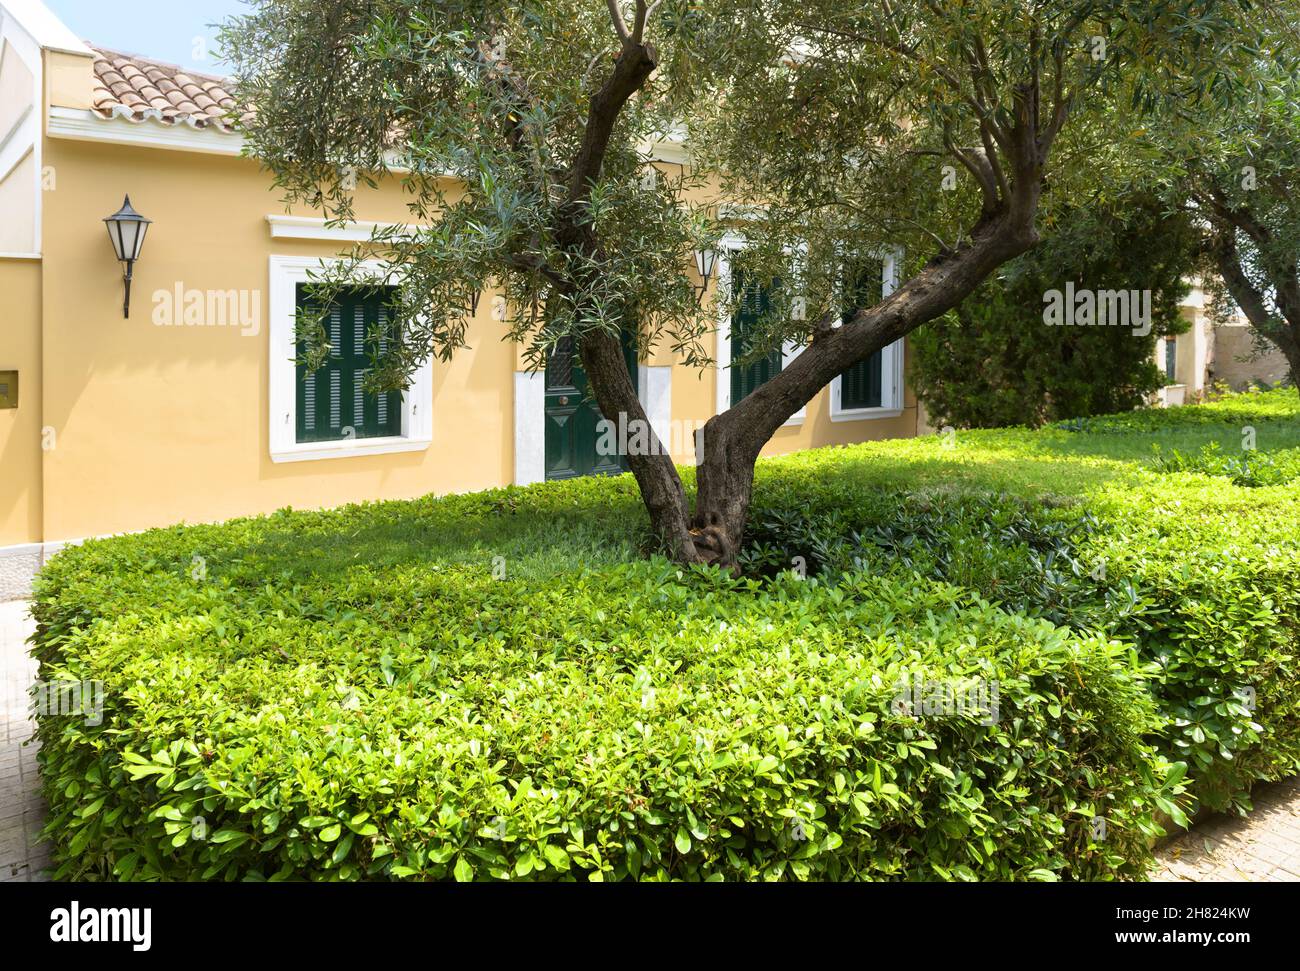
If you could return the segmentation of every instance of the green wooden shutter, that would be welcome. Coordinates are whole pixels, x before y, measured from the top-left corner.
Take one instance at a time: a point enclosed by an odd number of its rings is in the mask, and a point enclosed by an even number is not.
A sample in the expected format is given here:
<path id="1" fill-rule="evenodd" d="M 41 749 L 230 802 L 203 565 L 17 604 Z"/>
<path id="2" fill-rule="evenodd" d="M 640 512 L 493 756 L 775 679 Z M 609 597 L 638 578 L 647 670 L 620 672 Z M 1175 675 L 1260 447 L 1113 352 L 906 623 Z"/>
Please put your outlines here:
<path id="1" fill-rule="evenodd" d="M 300 364 L 297 369 L 297 442 L 313 442 L 399 436 L 401 432 L 401 392 L 375 394 L 364 391 L 363 381 L 374 357 L 384 354 L 391 329 L 389 310 L 391 288 L 359 288 L 340 293 L 322 320 L 331 346 L 330 356 L 319 370 L 310 373 Z M 314 311 L 318 308 L 310 302 L 308 285 L 298 284 L 297 293 L 298 308 Z"/>
<path id="2" fill-rule="evenodd" d="M 779 348 L 745 366 L 735 366 L 734 362 L 752 350 L 750 340 L 753 327 L 769 310 L 770 290 L 747 281 L 741 271 L 734 274 L 734 285 L 742 296 L 732 321 L 730 374 L 731 386 L 731 406 L 738 403 L 782 370 L 784 356 Z"/>
<path id="3" fill-rule="evenodd" d="M 841 375 L 839 408 L 844 411 L 881 407 L 883 400 L 883 351 L 878 351 L 869 358 L 851 367 Z M 874 305 L 882 299 L 884 266 L 881 261 L 872 260 L 859 265 L 847 290 L 843 319 L 846 323 L 857 310 Z"/>

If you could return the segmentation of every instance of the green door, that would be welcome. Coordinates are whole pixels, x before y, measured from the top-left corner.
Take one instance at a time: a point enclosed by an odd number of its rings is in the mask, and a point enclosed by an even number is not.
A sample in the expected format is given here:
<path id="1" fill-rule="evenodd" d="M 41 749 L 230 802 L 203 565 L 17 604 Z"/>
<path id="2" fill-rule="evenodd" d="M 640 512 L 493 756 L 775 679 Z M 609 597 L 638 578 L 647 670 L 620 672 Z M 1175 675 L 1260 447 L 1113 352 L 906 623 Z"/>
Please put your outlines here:
<path id="1" fill-rule="evenodd" d="M 730 399 L 730 404 L 734 406 L 781 371 L 783 366 L 783 354 L 780 348 L 743 366 L 733 364 L 752 350 L 751 335 L 755 325 L 769 310 L 771 290 L 746 279 L 742 272 L 737 271 L 734 276 L 734 285 L 741 297 L 731 324 Z"/>
<path id="2" fill-rule="evenodd" d="M 599 455 L 600 423 L 604 417 L 589 390 L 588 381 L 580 365 L 573 338 L 567 337 L 560 341 L 548 361 L 545 378 L 545 468 L 547 480 L 572 478 L 591 475 L 617 475 L 628 470 L 626 455 Z M 636 386 L 638 372 L 634 353 L 627 347 L 629 372 Z"/>

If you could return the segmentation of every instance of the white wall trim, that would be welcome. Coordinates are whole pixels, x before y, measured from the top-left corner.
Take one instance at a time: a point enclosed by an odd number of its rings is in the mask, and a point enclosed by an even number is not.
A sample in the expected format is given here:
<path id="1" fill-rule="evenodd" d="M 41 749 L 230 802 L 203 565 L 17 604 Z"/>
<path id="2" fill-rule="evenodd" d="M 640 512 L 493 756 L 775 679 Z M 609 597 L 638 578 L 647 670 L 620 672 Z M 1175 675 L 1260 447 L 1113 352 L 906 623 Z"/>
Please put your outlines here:
<path id="1" fill-rule="evenodd" d="M 744 235 L 734 232 L 728 232 L 720 239 L 717 261 L 718 326 L 717 335 L 717 348 L 715 364 L 716 386 L 715 414 L 721 414 L 731 408 L 731 333 L 732 315 L 728 306 L 732 283 L 732 270 L 733 254 L 742 251 L 747 245 Z M 792 341 L 786 341 L 782 347 L 783 367 L 800 354 L 804 348 Z M 784 422 L 785 427 L 801 426 L 806 418 L 806 405 Z"/>
<path id="2" fill-rule="evenodd" d="M 846 409 L 841 408 L 841 378 L 838 374 L 830 383 L 830 417 L 833 422 L 841 422 L 893 418 L 901 416 L 904 402 L 904 340 L 900 339 L 882 350 L 882 405 L 876 408 Z M 899 286 L 903 251 L 897 247 L 882 253 L 883 272 L 882 277 L 882 298 L 888 298 Z M 841 323 L 837 322 L 833 325 L 838 328 Z"/>
<path id="3" fill-rule="evenodd" d="M 655 161 L 684 166 L 689 166 L 692 161 L 690 153 L 682 141 L 672 138 L 652 141 L 643 146 L 643 150 Z"/>
<path id="4" fill-rule="evenodd" d="M 246 139 L 241 133 L 228 131 L 213 123 L 199 126 L 188 120 L 168 121 L 161 112 L 153 109 L 137 112 L 124 106 L 115 107 L 108 118 L 94 110 L 51 106 L 47 113 L 46 132 L 50 137 L 140 147 L 237 157 L 245 155 Z M 403 174 L 410 171 L 399 153 L 389 151 L 385 158 L 389 173 Z M 457 177 L 449 173 L 441 173 L 442 178 L 453 179 Z"/>
<path id="5" fill-rule="evenodd" d="M 4 0 L 0 5 L 0 60 L 8 50 L 21 61 L 33 78 L 29 106 L 0 144 L 0 179 L 4 179 L 30 155 L 33 159 L 33 174 L 31 188 L 33 199 L 33 222 L 30 236 L 33 254 L 43 253 L 43 149 L 38 120 L 44 100 L 44 81 L 42 49 L 62 50 L 61 44 L 70 43 L 81 48 L 72 53 L 90 53 L 44 5 L 34 0 Z"/>
<path id="6" fill-rule="evenodd" d="M 640 364 L 638 368 L 638 380 L 639 398 L 650 425 L 665 450 L 671 450 L 672 410 L 671 406 L 672 390 L 672 366 L 651 366 Z"/>
<path id="7" fill-rule="evenodd" d="M 14 122 L 9 131 L 0 134 L 0 181 L 4 180 L 26 157 L 34 149 L 38 134 L 35 120 L 36 114 L 34 107 L 30 105 Z"/>
<path id="8" fill-rule="evenodd" d="M 545 373 L 540 371 L 514 373 L 514 446 L 515 484 L 523 486 L 545 481 Z"/>
<path id="9" fill-rule="evenodd" d="M 359 221 L 340 226 L 321 218 L 281 215 L 266 215 L 271 237 L 342 242 L 360 242 L 369 241 L 377 229 L 406 228 L 403 224 Z M 410 226 L 410 232 L 414 234 L 415 228 Z"/>
<path id="10" fill-rule="evenodd" d="M 224 131 L 214 125 L 197 128 L 183 122 L 165 124 L 157 112 L 148 112 L 145 120 L 135 120 L 116 114 L 108 119 L 92 110 L 50 106 L 47 118 L 47 134 L 53 138 L 100 142 L 129 146 L 183 151 L 230 156 L 240 156 L 244 146 L 244 136 Z"/>
<path id="11" fill-rule="evenodd" d="M 296 287 L 330 264 L 342 261 L 307 257 L 271 256 L 269 260 L 269 447 L 272 460 L 278 464 L 428 450 L 432 442 L 432 360 L 427 360 L 413 378 L 411 387 L 402 394 L 402 432 L 401 436 L 326 442 L 299 443 L 296 439 L 297 414 L 296 373 Z M 362 262 L 358 279 L 383 276 L 385 267 L 380 260 Z"/>

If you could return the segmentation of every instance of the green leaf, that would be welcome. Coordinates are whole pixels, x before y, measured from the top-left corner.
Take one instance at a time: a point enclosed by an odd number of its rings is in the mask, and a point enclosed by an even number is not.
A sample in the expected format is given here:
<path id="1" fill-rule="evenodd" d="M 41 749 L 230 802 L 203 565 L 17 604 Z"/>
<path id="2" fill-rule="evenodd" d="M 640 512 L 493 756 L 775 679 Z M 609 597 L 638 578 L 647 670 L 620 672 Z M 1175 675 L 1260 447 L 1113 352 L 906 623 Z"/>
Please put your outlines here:
<path id="1" fill-rule="evenodd" d="M 474 878 L 474 872 L 472 866 L 464 856 L 459 856 L 454 868 L 454 876 L 456 881 L 462 883 L 471 882 Z"/>

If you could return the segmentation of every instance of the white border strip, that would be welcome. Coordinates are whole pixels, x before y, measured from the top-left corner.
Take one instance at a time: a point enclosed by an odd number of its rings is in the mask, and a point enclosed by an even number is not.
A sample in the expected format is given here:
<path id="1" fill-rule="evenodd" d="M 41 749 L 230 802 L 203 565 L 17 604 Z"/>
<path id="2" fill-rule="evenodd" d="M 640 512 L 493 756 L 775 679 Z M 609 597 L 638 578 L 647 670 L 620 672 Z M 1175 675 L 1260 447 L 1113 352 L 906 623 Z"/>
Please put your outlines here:
<path id="1" fill-rule="evenodd" d="M 302 239 L 341 242 L 368 242 L 377 229 L 408 228 L 402 224 L 360 221 L 341 226 L 333 224 L 322 218 L 281 215 L 267 215 L 271 238 Z M 413 226 L 409 232 L 415 233 Z"/>

